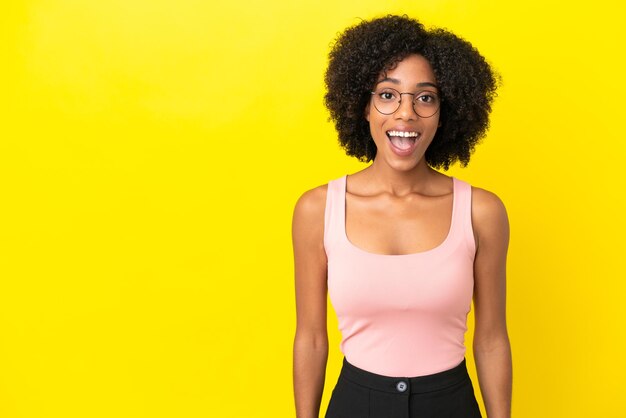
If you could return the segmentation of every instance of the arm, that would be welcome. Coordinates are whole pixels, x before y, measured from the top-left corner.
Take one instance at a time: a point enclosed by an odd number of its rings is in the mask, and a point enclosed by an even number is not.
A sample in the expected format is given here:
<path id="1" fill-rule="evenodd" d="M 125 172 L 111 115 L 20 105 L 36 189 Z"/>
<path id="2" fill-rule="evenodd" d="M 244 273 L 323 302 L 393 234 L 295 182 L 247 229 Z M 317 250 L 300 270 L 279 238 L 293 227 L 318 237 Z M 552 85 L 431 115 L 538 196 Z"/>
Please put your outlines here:
<path id="1" fill-rule="evenodd" d="M 327 304 L 327 259 L 323 244 L 324 215 L 326 196 L 326 186 L 321 186 L 303 194 L 295 205 L 292 227 L 292 235 L 294 255 L 297 322 L 293 351 L 293 379 L 296 414 L 297 418 L 318 418 L 323 390 L 328 353 L 328 341 L 326 320 Z"/>
<path id="2" fill-rule="evenodd" d="M 505 207 L 496 195 L 482 189 L 474 188 L 472 210 L 472 220 L 477 241 L 477 249 L 474 264 L 475 285 L 474 290 L 475 325 L 473 348 L 479 383 L 488 418 L 511 418 L 512 380 L 512 357 L 506 322 L 506 259 L 509 240 L 509 225 Z"/>

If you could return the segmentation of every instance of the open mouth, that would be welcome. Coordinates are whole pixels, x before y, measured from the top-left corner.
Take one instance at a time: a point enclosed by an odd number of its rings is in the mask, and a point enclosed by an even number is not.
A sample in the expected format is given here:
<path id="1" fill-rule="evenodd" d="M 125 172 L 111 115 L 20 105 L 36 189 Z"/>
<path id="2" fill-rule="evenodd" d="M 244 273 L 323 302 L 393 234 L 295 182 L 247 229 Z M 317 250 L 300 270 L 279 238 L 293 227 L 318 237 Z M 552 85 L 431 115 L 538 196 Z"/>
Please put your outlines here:
<path id="1" fill-rule="evenodd" d="M 419 132 L 409 131 L 387 131 L 386 133 L 388 137 L 393 148 L 403 154 L 411 152 L 420 136 Z"/>

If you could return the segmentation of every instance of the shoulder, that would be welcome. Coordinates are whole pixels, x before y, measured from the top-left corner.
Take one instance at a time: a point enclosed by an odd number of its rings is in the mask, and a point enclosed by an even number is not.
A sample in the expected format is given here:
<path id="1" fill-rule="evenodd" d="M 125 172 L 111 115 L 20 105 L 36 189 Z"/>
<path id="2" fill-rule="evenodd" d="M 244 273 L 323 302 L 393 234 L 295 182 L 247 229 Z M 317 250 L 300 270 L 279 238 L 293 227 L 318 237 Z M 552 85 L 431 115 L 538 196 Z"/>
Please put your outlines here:
<path id="1" fill-rule="evenodd" d="M 495 216 L 501 216 L 506 215 L 506 209 L 504 204 L 500 198 L 493 192 L 478 187 L 472 186 L 472 212 L 481 218 Z"/>
<path id="2" fill-rule="evenodd" d="M 295 204 L 293 215 L 292 226 L 294 234 L 304 234 L 309 237 L 323 233 L 327 190 L 327 183 L 303 192 Z"/>
<path id="3" fill-rule="evenodd" d="M 477 187 L 472 186 L 472 223 L 478 244 L 481 240 L 492 238 L 508 240 L 509 228 L 508 215 L 503 201 L 493 192 Z"/>
<path id="4" fill-rule="evenodd" d="M 324 184 L 304 192 L 298 199 L 295 205 L 294 212 L 294 216 L 298 215 L 301 217 L 314 217 L 320 213 L 323 215 L 325 209 L 328 184 Z"/>
<path id="5" fill-rule="evenodd" d="M 299 255 L 305 255 L 309 260 L 312 254 L 319 254 L 320 261 L 325 255 L 323 242 L 325 218 L 325 206 L 327 190 L 327 185 L 322 185 L 310 190 L 305 191 L 299 198 L 295 205 L 292 221 L 292 239 L 297 260 Z"/>

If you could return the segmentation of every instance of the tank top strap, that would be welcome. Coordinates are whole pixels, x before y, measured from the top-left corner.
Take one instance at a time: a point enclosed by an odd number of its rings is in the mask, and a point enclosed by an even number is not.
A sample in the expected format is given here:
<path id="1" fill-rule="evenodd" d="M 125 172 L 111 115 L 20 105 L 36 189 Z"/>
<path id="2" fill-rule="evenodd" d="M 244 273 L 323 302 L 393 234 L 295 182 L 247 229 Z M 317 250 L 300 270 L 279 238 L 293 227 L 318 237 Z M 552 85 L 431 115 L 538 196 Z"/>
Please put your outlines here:
<path id="1" fill-rule="evenodd" d="M 472 188 L 470 184 L 455 177 L 453 177 L 454 184 L 455 202 L 457 209 L 455 215 L 456 219 L 453 220 L 458 227 L 458 231 L 465 242 L 468 250 L 472 257 L 475 255 L 476 247 L 473 231 L 471 215 L 472 193 Z"/>
<path id="2" fill-rule="evenodd" d="M 324 244 L 327 254 L 331 249 L 338 241 L 343 227 L 343 213 L 345 201 L 345 194 L 346 174 L 342 177 L 329 181 L 327 186 L 327 190 L 325 210 L 324 231 Z"/>

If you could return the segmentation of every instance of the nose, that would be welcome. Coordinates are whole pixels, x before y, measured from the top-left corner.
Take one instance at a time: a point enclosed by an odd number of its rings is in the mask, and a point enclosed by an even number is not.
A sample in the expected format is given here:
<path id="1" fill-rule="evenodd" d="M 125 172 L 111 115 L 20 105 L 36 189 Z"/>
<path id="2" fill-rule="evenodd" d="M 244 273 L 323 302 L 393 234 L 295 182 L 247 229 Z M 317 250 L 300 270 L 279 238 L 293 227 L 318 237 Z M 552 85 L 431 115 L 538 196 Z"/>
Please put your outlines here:
<path id="1" fill-rule="evenodd" d="M 413 95 L 410 93 L 401 93 L 401 101 L 399 107 L 394 114 L 396 118 L 400 119 L 409 120 L 413 120 L 417 119 L 417 115 L 414 109 L 413 104 Z"/>

